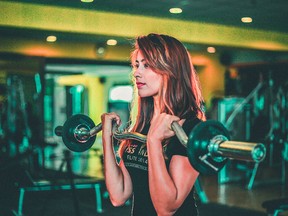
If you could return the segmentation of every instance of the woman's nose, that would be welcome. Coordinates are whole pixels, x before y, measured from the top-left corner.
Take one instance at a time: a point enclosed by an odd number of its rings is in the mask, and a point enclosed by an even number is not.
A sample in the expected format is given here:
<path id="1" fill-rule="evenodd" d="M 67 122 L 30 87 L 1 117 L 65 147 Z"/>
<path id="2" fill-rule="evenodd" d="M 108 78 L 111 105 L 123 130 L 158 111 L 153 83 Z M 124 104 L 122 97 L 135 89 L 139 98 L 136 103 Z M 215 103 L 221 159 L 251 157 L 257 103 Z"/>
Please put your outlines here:
<path id="1" fill-rule="evenodd" d="M 137 68 L 134 72 L 134 77 L 137 78 L 141 77 L 141 74 L 139 68 Z"/>

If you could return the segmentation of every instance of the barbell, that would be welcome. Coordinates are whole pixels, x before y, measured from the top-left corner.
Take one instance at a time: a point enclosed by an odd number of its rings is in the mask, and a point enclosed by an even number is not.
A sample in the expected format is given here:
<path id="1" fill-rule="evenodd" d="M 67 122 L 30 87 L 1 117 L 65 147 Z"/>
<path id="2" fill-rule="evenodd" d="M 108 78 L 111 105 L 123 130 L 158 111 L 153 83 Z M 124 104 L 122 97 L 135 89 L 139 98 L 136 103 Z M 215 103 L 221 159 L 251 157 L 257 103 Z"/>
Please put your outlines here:
<path id="1" fill-rule="evenodd" d="M 261 143 L 242 142 L 236 141 L 231 141 L 228 131 L 223 124 L 218 121 L 212 120 L 208 120 L 199 123 L 193 128 L 188 137 L 182 127 L 176 122 L 172 122 L 171 127 L 172 129 L 183 146 L 184 145 L 187 149 L 187 155 L 192 166 L 199 172 L 203 174 L 213 174 L 221 170 L 229 159 L 233 159 L 259 163 L 265 159 L 266 153 L 266 147 Z M 82 114 L 76 114 L 66 120 L 63 126 L 57 126 L 55 129 L 55 134 L 62 137 L 62 139 L 67 148 L 76 152 L 82 152 L 87 150 L 92 147 L 96 139 L 97 133 L 102 130 L 102 125 L 101 123 L 95 126 L 94 122 L 87 116 Z M 146 143 L 146 136 L 136 132 L 119 132 L 118 130 L 114 130 L 113 135 L 116 139 L 131 139 Z"/>

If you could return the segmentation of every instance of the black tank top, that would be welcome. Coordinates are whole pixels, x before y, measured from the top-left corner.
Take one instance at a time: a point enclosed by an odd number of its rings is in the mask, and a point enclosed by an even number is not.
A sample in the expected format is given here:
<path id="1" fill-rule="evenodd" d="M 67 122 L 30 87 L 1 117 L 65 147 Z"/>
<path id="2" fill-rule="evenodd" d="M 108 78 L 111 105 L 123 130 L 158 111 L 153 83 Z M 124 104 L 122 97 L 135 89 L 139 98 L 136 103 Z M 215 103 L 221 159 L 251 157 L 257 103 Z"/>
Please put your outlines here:
<path id="1" fill-rule="evenodd" d="M 151 199 L 149 191 L 148 172 L 148 157 L 146 144 L 141 143 L 134 140 L 131 145 L 125 149 L 122 158 L 127 169 L 131 177 L 133 186 L 133 203 L 131 215 L 134 216 L 157 216 L 156 212 Z M 194 186 L 193 188 L 181 206 L 174 215 L 177 216 L 197 216 L 198 214 L 196 203 L 194 197 Z M 187 151 L 185 147 L 180 143 L 176 136 L 171 138 L 171 139 L 165 150 L 166 157 L 166 165 L 168 170 L 168 168 L 173 155 L 178 155 L 187 156 Z M 200 120 L 196 118 L 192 119 L 187 119 L 182 126 L 188 136 L 194 126 L 200 122 Z M 147 125 L 141 133 L 147 135 L 149 128 Z"/>

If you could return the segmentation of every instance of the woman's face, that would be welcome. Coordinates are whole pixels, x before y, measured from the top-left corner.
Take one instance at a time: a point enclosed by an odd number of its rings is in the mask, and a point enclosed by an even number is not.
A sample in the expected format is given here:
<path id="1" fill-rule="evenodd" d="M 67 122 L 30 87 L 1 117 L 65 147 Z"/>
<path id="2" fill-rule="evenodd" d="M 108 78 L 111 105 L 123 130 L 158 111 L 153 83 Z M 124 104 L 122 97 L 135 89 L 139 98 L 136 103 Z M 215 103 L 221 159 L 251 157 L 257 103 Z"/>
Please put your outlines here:
<path id="1" fill-rule="evenodd" d="M 141 97 L 147 97 L 152 96 L 154 97 L 158 95 L 159 91 L 162 86 L 162 75 L 155 73 L 149 66 L 143 56 L 141 52 L 139 51 L 136 58 L 135 62 L 133 62 L 133 64 L 135 71 L 134 70 L 135 83 L 137 87 L 138 91 L 138 95 Z"/>

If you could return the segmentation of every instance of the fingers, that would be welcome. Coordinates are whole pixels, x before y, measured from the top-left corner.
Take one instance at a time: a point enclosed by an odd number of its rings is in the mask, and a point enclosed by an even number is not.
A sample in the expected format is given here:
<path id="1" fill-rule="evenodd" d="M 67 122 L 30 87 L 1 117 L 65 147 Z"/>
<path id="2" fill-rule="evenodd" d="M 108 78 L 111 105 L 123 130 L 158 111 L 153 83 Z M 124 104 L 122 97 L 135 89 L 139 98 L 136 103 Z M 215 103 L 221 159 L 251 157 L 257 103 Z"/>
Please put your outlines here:
<path id="1" fill-rule="evenodd" d="M 166 128 L 172 131 L 173 131 L 171 127 L 173 122 L 176 122 L 180 124 L 181 126 L 185 120 L 183 119 L 182 121 L 179 117 L 171 115 L 165 113 L 161 113 L 160 115 L 153 119 L 153 122 L 152 120 L 151 125 L 154 124 L 156 129 L 158 127 L 161 125 L 162 125 L 161 127 Z M 156 127 L 156 124 L 158 126 Z"/>
<path id="2" fill-rule="evenodd" d="M 115 122 L 118 126 L 121 125 L 121 120 L 120 116 L 116 113 L 114 112 L 110 112 L 112 113 L 105 113 L 101 115 L 101 119 L 102 123 L 108 122 L 108 121 L 112 123 L 113 122 Z"/>
<path id="3" fill-rule="evenodd" d="M 183 125 L 186 119 L 182 119 L 178 121 L 178 123 L 181 127 Z"/>
<path id="4" fill-rule="evenodd" d="M 147 139 L 151 138 L 153 140 L 158 140 L 162 142 L 163 140 L 173 136 L 176 133 L 171 129 L 172 122 L 177 121 L 181 120 L 180 119 L 179 117 L 171 115 L 164 113 L 162 113 L 157 116 L 154 117 L 150 127 L 149 131 L 147 135 L 148 138 Z"/>
<path id="5" fill-rule="evenodd" d="M 166 124 L 169 129 L 172 130 L 171 126 L 173 122 L 177 122 L 181 121 L 179 117 L 171 115 L 165 113 L 161 113 L 160 115 L 160 119 L 159 120 L 165 124 Z"/>

